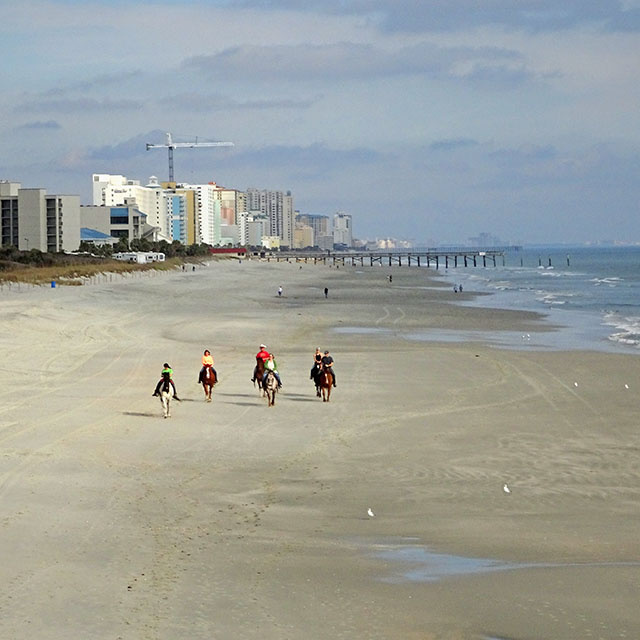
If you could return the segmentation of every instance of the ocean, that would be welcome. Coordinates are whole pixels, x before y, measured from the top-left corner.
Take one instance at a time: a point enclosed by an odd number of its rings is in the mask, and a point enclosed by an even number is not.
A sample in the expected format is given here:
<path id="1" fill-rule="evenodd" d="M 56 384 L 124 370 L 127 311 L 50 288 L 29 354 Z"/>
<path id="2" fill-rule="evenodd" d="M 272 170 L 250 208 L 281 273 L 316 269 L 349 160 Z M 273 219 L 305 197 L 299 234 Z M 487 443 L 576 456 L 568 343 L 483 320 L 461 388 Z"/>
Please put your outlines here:
<path id="1" fill-rule="evenodd" d="M 489 336 L 489 340 L 499 346 L 539 349 L 589 349 L 640 354 L 640 247 L 579 247 L 575 248 L 529 248 L 505 254 L 505 266 L 499 261 L 497 266 L 439 269 L 452 285 L 462 285 L 464 291 L 490 293 L 491 297 L 478 297 L 474 301 L 461 304 L 536 311 L 545 314 L 547 323 L 558 326 L 558 330 L 548 333 L 496 335 Z"/>

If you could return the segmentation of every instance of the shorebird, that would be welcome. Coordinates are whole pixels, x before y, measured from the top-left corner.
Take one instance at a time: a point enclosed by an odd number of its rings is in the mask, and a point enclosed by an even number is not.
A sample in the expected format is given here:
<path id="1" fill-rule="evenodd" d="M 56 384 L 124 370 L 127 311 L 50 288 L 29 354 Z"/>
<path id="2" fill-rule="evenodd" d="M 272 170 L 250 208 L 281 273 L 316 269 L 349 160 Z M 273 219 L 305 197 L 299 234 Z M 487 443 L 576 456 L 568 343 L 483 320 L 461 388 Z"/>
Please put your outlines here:
<path id="1" fill-rule="evenodd" d="M 509 494 L 512 492 L 506 483 L 503 485 L 503 491 L 508 494 Z"/>
<path id="2" fill-rule="evenodd" d="M 369 507 L 367 512 L 370 517 L 374 517 L 375 515 L 371 508 L 370 509 Z"/>

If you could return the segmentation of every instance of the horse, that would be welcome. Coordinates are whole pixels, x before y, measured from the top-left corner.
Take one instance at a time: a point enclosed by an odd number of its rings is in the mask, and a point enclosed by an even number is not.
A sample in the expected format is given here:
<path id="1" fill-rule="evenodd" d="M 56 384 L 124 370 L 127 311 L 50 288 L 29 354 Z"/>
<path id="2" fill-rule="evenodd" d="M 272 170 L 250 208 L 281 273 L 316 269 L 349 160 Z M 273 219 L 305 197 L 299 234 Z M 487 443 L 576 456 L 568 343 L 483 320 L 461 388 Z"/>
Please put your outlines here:
<path id="1" fill-rule="evenodd" d="M 212 367 L 209 365 L 205 365 L 201 378 L 202 383 L 206 402 L 212 402 L 212 393 L 214 385 L 217 383 L 217 378 L 214 372 Z"/>
<path id="2" fill-rule="evenodd" d="M 266 391 L 263 387 L 263 383 L 262 382 L 264 373 L 265 363 L 260 357 L 256 362 L 256 366 L 254 370 L 254 386 L 257 382 L 258 389 L 263 397 L 266 395 Z"/>
<path id="3" fill-rule="evenodd" d="M 171 400 L 174 396 L 173 386 L 171 383 L 171 378 L 169 373 L 163 373 L 163 378 L 162 385 L 160 391 L 160 400 L 162 405 L 163 411 L 163 416 L 165 419 L 171 417 L 170 410 L 170 406 Z"/>
<path id="4" fill-rule="evenodd" d="M 273 371 L 269 370 L 267 373 L 265 380 L 263 384 L 264 394 L 267 398 L 269 407 L 274 406 L 276 394 L 278 389 L 278 384 L 277 380 Z"/>
<path id="5" fill-rule="evenodd" d="M 316 378 L 317 383 L 317 387 L 319 386 L 321 390 L 321 395 L 319 391 L 317 394 L 319 398 L 322 395 L 323 402 L 329 402 L 333 383 L 333 375 L 331 371 L 330 367 L 323 366 L 321 373 Z"/>
<path id="6" fill-rule="evenodd" d="M 312 370 L 312 378 L 315 386 L 317 397 L 321 397 L 320 381 L 320 377 L 322 373 L 322 365 L 318 364 L 315 364 Z"/>

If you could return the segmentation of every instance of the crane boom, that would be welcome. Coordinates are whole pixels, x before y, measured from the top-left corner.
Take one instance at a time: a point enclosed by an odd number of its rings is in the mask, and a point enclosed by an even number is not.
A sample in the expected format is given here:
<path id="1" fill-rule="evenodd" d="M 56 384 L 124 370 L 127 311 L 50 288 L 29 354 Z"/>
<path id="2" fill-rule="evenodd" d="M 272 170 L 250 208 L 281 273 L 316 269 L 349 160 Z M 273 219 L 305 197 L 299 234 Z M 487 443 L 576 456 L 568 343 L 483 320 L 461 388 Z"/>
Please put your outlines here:
<path id="1" fill-rule="evenodd" d="M 146 146 L 147 151 L 154 148 L 168 148 L 169 170 L 169 181 L 174 183 L 173 150 L 177 148 L 215 147 L 231 147 L 235 144 L 231 142 L 197 142 L 197 138 L 195 142 L 173 142 L 172 135 L 171 133 L 166 133 L 166 144 L 155 144 L 147 143 Z"/>

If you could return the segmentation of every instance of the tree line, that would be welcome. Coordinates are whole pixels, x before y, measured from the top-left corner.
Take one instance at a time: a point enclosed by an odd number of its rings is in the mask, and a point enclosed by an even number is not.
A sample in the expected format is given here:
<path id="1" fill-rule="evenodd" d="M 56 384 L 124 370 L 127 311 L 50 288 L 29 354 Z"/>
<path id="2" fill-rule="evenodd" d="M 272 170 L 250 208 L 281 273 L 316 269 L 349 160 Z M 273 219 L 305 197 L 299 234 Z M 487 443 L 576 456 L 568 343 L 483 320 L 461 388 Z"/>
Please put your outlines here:
<path id="1" fill-rule="evenodd" d="M 126 238 L 119 238 L 117 243 L 113 245 L 107 244 L 97 246 L 88 242 L 82 242 L 78 250 L 82 252 L 87 252 L 97 256 L 106 257 L 111 257 L 114 253 L 129 252 L 152 252 L 163 253 L 167 258 L 178 257 L 204 256 L 209 255 L 210 244 L 198 244 L 184 245 L 180 241 L 176 240 L 170 243 L 164 240 L 156 241 L 152 242 L 144 238 L 137 238 L 128 242 Z"/>

